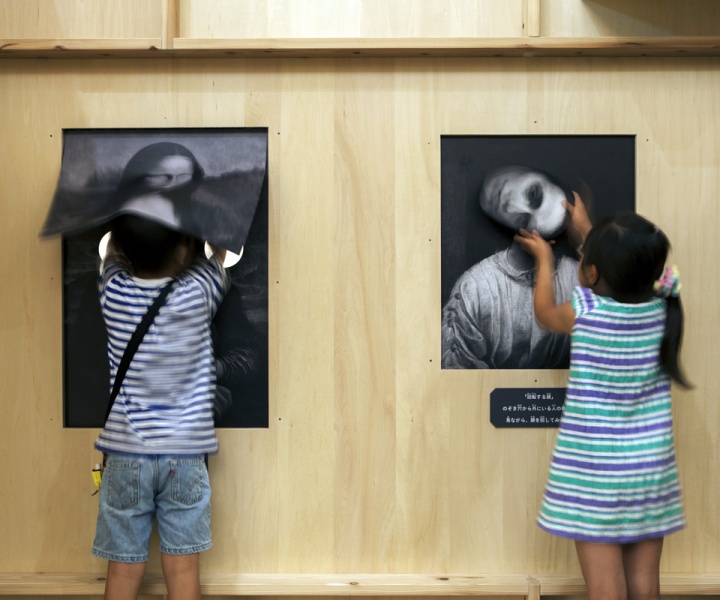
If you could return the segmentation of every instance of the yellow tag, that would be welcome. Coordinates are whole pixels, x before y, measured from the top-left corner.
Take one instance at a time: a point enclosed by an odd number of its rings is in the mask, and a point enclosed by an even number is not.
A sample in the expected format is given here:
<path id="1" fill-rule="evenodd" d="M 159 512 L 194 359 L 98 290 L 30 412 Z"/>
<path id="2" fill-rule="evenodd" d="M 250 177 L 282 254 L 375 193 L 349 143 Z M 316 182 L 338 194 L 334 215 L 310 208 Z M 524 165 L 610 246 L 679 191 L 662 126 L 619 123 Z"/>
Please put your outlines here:
<path id="1" fill-rule="evenodd" d="M 93 495 L 97 494 L 100 490 L 102 478 L 102 471 L 100 465 L 96 465 L 92 472 L 92 478 L 94 483 L 96 487 L 96 491 Z"/>

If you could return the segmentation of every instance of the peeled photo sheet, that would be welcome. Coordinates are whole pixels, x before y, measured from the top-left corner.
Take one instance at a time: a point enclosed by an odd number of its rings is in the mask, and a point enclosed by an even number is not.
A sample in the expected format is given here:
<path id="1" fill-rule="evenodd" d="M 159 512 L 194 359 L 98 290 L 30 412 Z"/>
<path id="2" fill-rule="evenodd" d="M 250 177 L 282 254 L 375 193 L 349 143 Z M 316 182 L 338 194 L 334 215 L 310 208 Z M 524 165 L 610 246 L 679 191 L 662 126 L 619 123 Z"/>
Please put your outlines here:
<path id="1" fill-rule="evenodd" d="M 267 129 L 224 128 L 220 129 L 103 129 L 64 131 L 62 163 L 57 187 L 40 236 L 63 236 L 63 314 L 64 426 L 69 427 L 101 427 L 110 389 L 105 328 L 99 305 L 97 282 L 99 262 L 98 245 L 114 217 L 123 214 L 138 214 L 243 256 L 229 271 L 233 283 L 213 323 L 213 335 L 216 358 L 223 363 L 223 378 L 219 380 L 216 402 L 218 427 L 268 427 L 267 322 L 267 229 L 268 207 L 267 170 Z"/>

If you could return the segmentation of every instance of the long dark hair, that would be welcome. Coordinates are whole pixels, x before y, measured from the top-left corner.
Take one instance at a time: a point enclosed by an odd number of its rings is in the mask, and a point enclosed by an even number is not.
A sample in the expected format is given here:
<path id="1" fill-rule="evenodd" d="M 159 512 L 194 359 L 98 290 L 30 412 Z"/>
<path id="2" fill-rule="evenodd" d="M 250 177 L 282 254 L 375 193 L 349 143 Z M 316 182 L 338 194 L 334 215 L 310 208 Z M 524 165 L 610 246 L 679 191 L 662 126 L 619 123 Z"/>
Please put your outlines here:
<path id="1" fill-rule="evenodd" d="M 611 297 L 620 302 L 635 303 L 647 301 L 653 296 L 655 282 L 661 277 L 670 248 L 670 242 L 666 235 L 652 223 L 640 215 L 627 212 L 605 218 L 593 226 L 582 247 L 583 263 L 596 267 L 599 275 L 609 288 Z M 679 355 L 682 343 L 684 323 L 683 309 L 679 296 L 671 296 L 666 299 L 667 311 L 665 329 L 660 351 L 660 362 L 672 379 L 685 388 L 691 387 L 681 368 Z"/>

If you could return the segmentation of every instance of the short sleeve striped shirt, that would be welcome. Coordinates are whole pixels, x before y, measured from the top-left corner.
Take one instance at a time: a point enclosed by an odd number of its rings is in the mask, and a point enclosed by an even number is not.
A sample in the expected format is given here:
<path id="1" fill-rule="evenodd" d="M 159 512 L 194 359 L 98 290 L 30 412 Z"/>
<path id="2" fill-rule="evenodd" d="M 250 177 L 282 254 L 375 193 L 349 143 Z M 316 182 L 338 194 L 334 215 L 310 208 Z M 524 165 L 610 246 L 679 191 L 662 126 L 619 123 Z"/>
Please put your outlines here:
<path id="1" fill-rule="evenodd" d="M 96 443 L 98 450 L 144 454 L 203 454 L 217 452 L 218 444 L 213 425 L 212 408 L 216 385 L 215 368 L 210 325 L 230 282 L 219 260 L 214 258 L 210 260 L 202 259 L 179 276 L 169 295 L 142 341 L 130 365 L 107 422 Z M 103 270 L 99 280 L 101 306 L 108 333 L 108 352 L 112 384 L 127 344 L 145 313 L 169 279 L 145 280 L 134 277 L 124 265 L 110 261 Z"/>

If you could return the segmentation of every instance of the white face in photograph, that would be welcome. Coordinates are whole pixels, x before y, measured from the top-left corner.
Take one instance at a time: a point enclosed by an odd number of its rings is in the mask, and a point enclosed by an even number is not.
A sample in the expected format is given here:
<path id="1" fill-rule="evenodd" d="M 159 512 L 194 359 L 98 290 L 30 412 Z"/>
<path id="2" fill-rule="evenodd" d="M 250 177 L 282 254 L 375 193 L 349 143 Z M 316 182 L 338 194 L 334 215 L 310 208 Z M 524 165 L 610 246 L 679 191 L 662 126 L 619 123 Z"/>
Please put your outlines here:
<path id="1" fill-rule="evenodd" d="M 150 218 L 172 228 L 178 227 L 180 223 L 179 219 L 175 212 L 174 202 L 170 199 L 157 192 L 149 192 L 149 193 L 138 196 L 124 203 L 121 208 L 120 213 L 128 213 Z"/>
<path id="2" fill-rule="evenodd" d="M 193 163 L 189 158 L 184 156 L 175 155 L 162 158 L 158 163 L 150 167 L 143 177 L 143 183 L 145 189 L 159 190 L 173 188 L 187 183 L 192 180 L 194 169 Z"/>
<path id="3" fill-rule="evenodd" d="M 563 205 L 565 195 L 562 189 L 553 183 L 542 173 L 522 166 L 508 166 L 496 169 L 485 176 L 480 193 L 480 204 L 482 209 L 496 221 L 516 231 L 521 228 L 531 231 L 536 230 L 543 238 L 548 239 L 558 235 L 564 229 L 566 210 Z"/>

